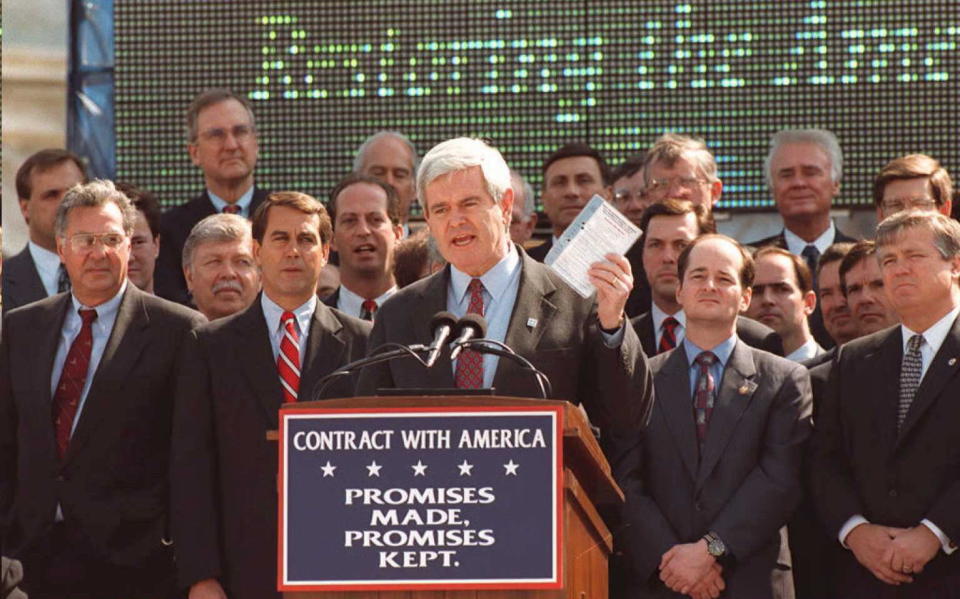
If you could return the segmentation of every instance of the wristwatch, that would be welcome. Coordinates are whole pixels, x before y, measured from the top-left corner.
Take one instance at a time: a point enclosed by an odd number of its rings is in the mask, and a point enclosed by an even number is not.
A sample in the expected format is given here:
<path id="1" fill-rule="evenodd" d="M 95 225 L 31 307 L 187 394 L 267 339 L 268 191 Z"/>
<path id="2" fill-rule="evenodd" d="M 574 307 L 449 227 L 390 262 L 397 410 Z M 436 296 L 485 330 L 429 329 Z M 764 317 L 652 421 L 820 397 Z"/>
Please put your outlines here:
<path id="1" fill-rule="evenodd" d="M 716 532 L 710 531 L 703 538 L 707 544 L 707 550 L 709 554 L 719 561 L 728 555 L 727 547 L 717 534 Z"/>

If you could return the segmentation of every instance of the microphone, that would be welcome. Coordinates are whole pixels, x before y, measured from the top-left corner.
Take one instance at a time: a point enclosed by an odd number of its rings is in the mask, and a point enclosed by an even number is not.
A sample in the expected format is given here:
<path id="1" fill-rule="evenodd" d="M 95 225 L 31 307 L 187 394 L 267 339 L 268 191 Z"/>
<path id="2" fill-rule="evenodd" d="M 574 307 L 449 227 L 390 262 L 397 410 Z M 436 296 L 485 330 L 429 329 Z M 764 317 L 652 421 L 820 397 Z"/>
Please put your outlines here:
<path id="1" fill-rule="evenodd" d="M 441 311 L 433 316 L 430 323 L 430 328 L 433 338 L 431 345 L 427 348 L 429 353 L 425 363 L 427 368 L 432 367 L 438 358 L 445 343 L 452 333 L 455 326 L 457 326 L 457 321 L 455 315 L 447 311 Z"/>
<path id="2" fill-rule="evenodd" d="M 477 314 L 468 313 L 457 322 L 458 337 L 453 342 L 453 347 L 450 357 L 451 361 L 455 360 L 460 353 L 467 342 L 475 338 L 479 339 L 485 337 L 487 328 L 487 324 L 483 317 Z"/>

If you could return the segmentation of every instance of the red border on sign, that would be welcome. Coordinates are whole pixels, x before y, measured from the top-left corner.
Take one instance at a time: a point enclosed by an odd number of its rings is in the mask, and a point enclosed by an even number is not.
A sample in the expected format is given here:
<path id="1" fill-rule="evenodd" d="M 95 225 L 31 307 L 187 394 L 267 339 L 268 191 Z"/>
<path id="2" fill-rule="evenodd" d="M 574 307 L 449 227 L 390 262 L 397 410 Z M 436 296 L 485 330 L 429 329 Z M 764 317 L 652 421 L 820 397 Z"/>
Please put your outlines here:
<path id="1" fill-rule="evenodd" d="M 521 407 L 517 406 L 483 406 L 466 408 L 453 406 L 377 408 L 313 408 L 307 409 L 281 408 L 279 412 L 278 467 L 278 506 L 277 591 L 382 591 L 405 590 L 492 590 L 559 589 L 563 587 L 563 480 L 563 405 L 553 406 Z M 288 416 L 297 415 L 344 413 L 351 414 L 434 413 L 436 412 L 451 412 L 463 414 L 499 412 L 541 413 L 550 412 L 554 414 L 554 441 L 556 470 L 555 477 L 556 484 L 554 506 L 556 536 L 555 553 L 555 566 L 556 580 L 544 582 L 512 582 L 508 581 L 459 583 L 444 580 L 431 582 L 389 583 L 378 582 L 339 584 L 284 584 L 285 532 L 285 495 L 286 421 Z"/>

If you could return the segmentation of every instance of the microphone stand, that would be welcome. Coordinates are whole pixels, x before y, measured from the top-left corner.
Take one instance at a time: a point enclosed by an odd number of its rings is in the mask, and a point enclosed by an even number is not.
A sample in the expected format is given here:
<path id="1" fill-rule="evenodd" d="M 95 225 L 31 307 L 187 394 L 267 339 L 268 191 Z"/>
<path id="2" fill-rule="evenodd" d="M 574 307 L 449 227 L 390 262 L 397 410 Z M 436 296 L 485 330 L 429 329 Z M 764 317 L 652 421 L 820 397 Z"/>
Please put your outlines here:
<path id="1" fill-rule="evenodd" d="M 426 367 L 426 362 L 415 352 L 431 350 L 430 346 L 419 344 L 408 346 L 391 342 L 382 345 L 374 349 L 370 356 L 356 360 L 325 376 L 318 381 L 315 386 L 316 391 L 311 395 L 314 401 L 318 400 L 325 389 L 334 379 L 351 374 L 356 371 L 371 365 L 389 361 L 401 357 L 412 357 Z M 392 351 L 384 351 L 392 347 Z"/>
<path id="2" fill-rule="evenodd" d="M 542 399 L 550 399 L 552 395 L 552 387 L 548 378 L 544 373 L 533 366 L 531 362 L 522 356 L 514 352 L 510 347 L 505 344 L 495 340 L 483 338 L 472 339 L 456 344 L 454 349 L 461 347 L 465 349 L 470 349 L 482 353 L 488 353 L 512 360 L 520 365 L 523 370 L 532 372 L 535 376 L 540 388 Z"/>

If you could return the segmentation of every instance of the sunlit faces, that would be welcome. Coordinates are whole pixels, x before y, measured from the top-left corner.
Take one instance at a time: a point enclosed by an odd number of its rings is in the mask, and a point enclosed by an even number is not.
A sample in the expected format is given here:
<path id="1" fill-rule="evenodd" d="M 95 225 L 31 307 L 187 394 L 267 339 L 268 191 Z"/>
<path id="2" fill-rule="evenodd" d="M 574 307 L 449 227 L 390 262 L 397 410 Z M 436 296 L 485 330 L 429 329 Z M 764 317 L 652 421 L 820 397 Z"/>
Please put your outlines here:
<path id="1" fill-rule="evenodd" d="M 687 213 L 682 215 L 661 215 L 651 218 L 647 226 L 642 255 L 644 270 L 654 298 L 662 309 L 676 303 L 676 292 L 678 284 L 677 261 L 682 250 L 700 234 L 695 213 Z"/>
<path id="2" fill-rule="evenodd" d="M 643 169 L 631 176 L 618 178 L 612 186 L 613 194 L 613 201 L 618 210 L 639 227 L 644 209 L 651 203 L 652 199 L 646 191 Z"/>
<path id="3" fill-rule="evenodd" d="M 653 201 L 658 201 L 669 197 L 690 201 L 696 205 L 702 205 L 709 210 L 719 199 L 722 192 L 722 182 L 709 180 L 696 163 L 680 156 L 670 167 L 661 161 L 656 161 L 647 166 L 647 192 Z"/>
<path id="4" fill-rule="evenodd" d="M 30 174 L 31 196 L 27 199 L 20 198 L 19 204 L 22 214 L 29 227 L 31 240 L 50 251 L 56 250 L 55 227 L 56 213 L 65 192 L 76 184 L 83 182 L 83 173 L 72 160 L 66 160 L 40 172 L 35 167 Z"/>
<path id="5" fill-rule="evenodd" d="M 80 302 L 89 306 L 99 305 L 115 296 L 127 276 L 127 270 L 130 253 L 130 240 L 124 230 L 121 210 L 115 203 L 109 202 L 97 207 L 80 206 L 73 208 L 69 213 L 64 236 L 57 239 L 58 252 L 70 277 L 73 292 Z M 98 236 L 90 247 L 81 247 L 80 240 L 89 235 Z M 112 247 L 106 240 L 117 236 L 121 237 L 119 243 Z"/>
<path id="6" fill-rule="evenodd" d="M 415 181 L 414 164 L 415 158 L 411 153 L 409 146 L 396 136 L 385 135 L 369 145 L 364 153 L 360 174 L 372 176 L 390 185 L 396 190 L 399 197 L 399 208 L 401 221 L 405 223 L 411 205 L 415 197 Z"/>
<path id="7" fill-rule="evenodd" d="M 559 236 L 576 217 L 591 198 L 598 194 L 609 200 L 608 191 L 604 183 L 600 167 L 596 160 L 589 156 L 574 156 L 555 160 L 545 171 L 542 198 L 544 210 L 552 225 L 554 234 Z"/>
<path id="8" fill-rule="evenodd" d="M 927 210 L 938 210 L 946 216 L 950 216 L 950 205 L 938 207 L 933 194 L 933 188 L 928 177 L 918 177 L 909 179 L 895 179 L 890 181 L 884 186 L 882 202 L 878 210 L 878 216 L 879 220 L 906 209 Z"/>
<path id="9" fill-rule="evenodd" d="M 319 229 L 320 217 L 315 214 L 307 214 L 289 206 L 272 206 L 269 211 L 262 243 L 254 242 L 254 256 L 261 270 L 263 290 L 272 300 L 281 305 L 299 306 L 308 300 L 315 292 L 320 272 L 328 260 L 329 245 L 322 244 Z"/>
<path id="10" fill-rule="evenodd" d="M 128 278 L 139 288 L 152 293 L 155 265 L 159 252 L 159 237 L 155 238 L 143 213 L 137 211 L 137 219 L 131 241 L 131 249 L 128 267 Z"/>
<path id="11" fill-rule="evenodd" d="M 868 255 L 848 270 L 844 276 L 845 284 L 847 291 L 847 303 L 853 316 L 856 321 L 860 335 L 866 335 L 897 324 L 899 319 L 895 312 L 889 304 L 884 288 L 883 278 L 875 255 Z"/>
<path id="12" fill-rule="evenodd" d="M 814 310 L 816 303 L 815 294 L 811 291 L 803 292 L 798 283 L 794 264 L 789 257 L 773 253 L 761 256 L 756 261 L 756 271 L 751 302 L 746 315 L 772 328 L 785 339 L 794 338 L 804 325 L 807 318 Z"/>
<path id="13" fill-rule="evenodd" d="M 509 246 L 507 232 L 513 205 L 513 193 L 511 189 L 506 190 L 499 204 L 489 195 L 480 166 L 475 166 L 442 175 L 427 183 L 424 191 L 426 219 L 439 250 L 446 260 L 462 271 L 472 276 L 480 276 L 492 267 L 505 256 Z"/>
<path id="14" fill-rule="evenodd" d="M 957 280 L 960 275 L 960 258 L 944 259 L 935 246 L 933 233 L 925 228 L 911 227 L 902 230 L 895 243 L 877 247 L 877 252 L 886 294 L 894 310 L 906 321 L 909 317 L 921 317 L 946 313 L 949 309 L 953 295 L 957 293 Z"/>
<path id="15" fill-rule="evenodd" d="M 850 311 L 845 297 L 842 292 L 839 275 L 840 259 L 824 264 L 820 269 L 818 278 L 819 292 L 819 298 L 824 325 L 831 338 L 838 344 L 845 343 L 857 337 L 859 333 L 859 328 Z"/>
<path id="16" fill-rule="evenodd" d="M 684 310 L 688 323 L 708 323 L 733 326 L 738 314 L 750 305 L 751 289 L 742 287 L 740 280 L 740 272 L 743 265 L 743 258 L 738 248 L 722 238 L 713 238 L 700 241 L 690 252 L 683 278 L 677 290 L 677 300 Z"/>
<path id="17" fill-rule="evenodd" d="M 392 272 L 393 257 L 395 245 L 402 236 L 402 228 L 390 221 L 387 211 L 387 195 L 383 188 L 371 183 L 356 183 L 341 190 L 337 198 L 337 209 L 332 248 L 340 254 L 340 268 L 347 272 L 370 276 L 384 276 Z"/>
<path id="18" fill-rule="evenodd" d="M 819 145 L 812 143 L 790 143 L 781 145 L 770 161 L 770 172 L 773 196 L 779 211 L 784 219 L 802 218 L 828 214 L 832 200 L 839 190 L 839 183 L 832 179 L 830 157 Z"/>
<path id="19" fill-rule="evenodd" d="M 220 186 L 234 186 L 249 178 L 252 183 L 252 174 L 258 158 L 258 142 L 255 128 L 250 115 L 244 106 L 236 100 L 228 99 L 203 108 L 197 116 L 198 138 L 187 146 L 192 162 L 203 171 L 209 185 Z"/>
<path id="20" fill-rule="evenodd" d="M 184 269 L 187 286 L 198 309 L 210 320 L 226 316 L 244 309 L 252 303 L 260 288 L 260 276 L 252 254 L 253 241 L 248 236 L 234 241 L 201 243 L 194 251 L 190 266 Z"/>

